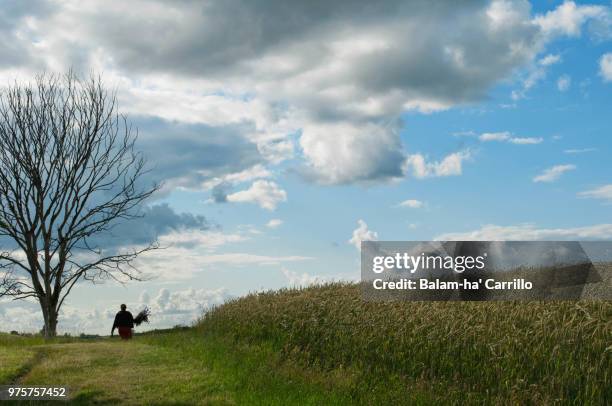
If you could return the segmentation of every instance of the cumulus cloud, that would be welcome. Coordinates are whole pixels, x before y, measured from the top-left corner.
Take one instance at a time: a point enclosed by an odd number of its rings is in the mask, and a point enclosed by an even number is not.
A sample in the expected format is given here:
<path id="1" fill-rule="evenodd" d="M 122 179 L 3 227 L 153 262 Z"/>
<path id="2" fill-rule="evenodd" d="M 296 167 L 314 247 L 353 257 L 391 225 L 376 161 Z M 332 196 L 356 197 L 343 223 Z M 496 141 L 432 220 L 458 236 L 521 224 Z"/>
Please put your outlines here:
<path id="1" fill-rule="evenodd" d="M 559 91 L 564 92 L 566 91 L 570 88 L 571 84 L 571 78 L 569 75 L 565 74 L 565 75 L 560 76 L 557 81 L 557 87 Z"/>
<path id="2" fill-rule="evenodd" d="M 58 320 L 58 334 L 66 333 L 75 334 L 85 333 L 108 334 L 110 329 L 115 312 L 110 309 L 103 310 L 95 308 L 85 310 L 74 307 L 65 303 L 60 312 Z M 22 301 L 8 301 L 4 303 L 0 301 L 0 331 L 5 332 L 14 330 L 23 333 L 36 333 L 40 332 L 43 326 L 43 319 L 41 310 L 39 304 L 32 301 L 20 300 Z"/>
<path id="3" fill-rule="evenodd" d="M 607 53 L 603 55 L 602 56 L 599 63 L 600 70 L 600 74 L 605 82 L 612 82 L 612 53 Z"/>
<path id="4" fill-rule="evenodd" d="M 361 218 L 358 222 L 358 227 L 353 231 L 352 236 L 348 241 L 351 245 L 352 243 L 359 251 L 361 248 L 361 241 L 374 241 L 378 240 L 378 233 L 369 229 L 367 224 Z"/>
<path id="5" fill-rule="evenodd" d="M 0 73 L 6 77 L 14 70 L 63 69 L 69 66 L 104 71 L 118 85 L 121 104 L 132 115 L 157 117 L 165 121 L 207 127 L 203 139 L 188 139 L 197 148 L 180 150 L 187 160 L 158 161 L 170 174 L 169 187 L 200 187 L 205 180 L 260 164 L 278 163 L 293 156 L 293 146 L 299 144 L 309 178 L 326 184 L 386 180 L 402 176 L 402 165 L 407 154 L 400 140 L 396 121 L 405 110 L 432 112 L 481 100 L 492 86 L 531 63 L 543 69 L 559 60 L 558 55 L 550 54 L 538 59 L 548 42 L 558 36 L 577 36 L 587 22 L 604 18 L 605 6 L 585 6 L 567 2 L 543 15 L 533 16 L 528 1 L 459 2 L 446 0 L 431 8 L 430 3 L 393 0 L 378 4 L 363 0 L 355 2 L 306 2 L 288 7 L 283 1 L 253 2 L 242 0 L 168 2 L 143 0 L 129 3 L 118 1 L 62 2 L 42 7 L 35 5 L 7 7 L 11 23 L 2 36 L 6 59 L 10 67 Z M 211 152 L 211 168 L 206 159 L 194 160 L 203 142 L 226 127 L 239 131 L 243 138 L 230 137 L 239 151 Z M 538 70 L 525 80 L 524 91 L 543 76 Z M 189 161 L 199 169 L 191 171 Z M 140 35 L 133 35 L 136 26 Z"/>
<path id="6" fill-rule="evenodd" d="M 6 332 L 14 330 L 20 332 L 39 332 L 43 325 L 43 320 L 40 306 L 32 301 L 12 301 L 0 299 L 0 327 L 1 325 L 0 331 Z M 63 316 L 63 311 L 61 315 Z"/>
<path id="7" fill-rule="evenodd" d="M 211 198 L 206 201 L 208 203 L 212 202 L 217 203 L 224 203 L 228 202 L 228 195 L 233 187 L 242 183 L 258 179 L 268 178 L 273 176 L 272 172 L 260 164 L 258 164 L 237 173 L 230 173 L 220 176 L 215 177 L 209 180 L 204 182 L 202 186 L 206 190 L 210 190 Z"/>
<path id="8" fill-rule="evenodd" d="M 232 174 L 247 172 L 255 167 L 260 173 L 266 161 L 258 149 L 256 144 L 244 136 L 244 127 L 231 125 L 215 127 L 199 124 L 172 123 L 163 120 L 139 117 L 134 117 L 133 122 L 139 129 L 140 136 L 137 146 L 148 159 L 151 171 L 148 175 L 152 181 L 162 182 L 163 191 L 170 191 L 177 188 L 192 190 L 207 190 L 214 186 L 214 182 L 219 179 L 219 183 Z"/>
<path id="9" fill-rule="evenodd" d="M 294 142 L 290 137 L 297 129 L 290 109 L 283 108 L 263 100 L 228 93 L 226 88 L 223 95 L 213 93 L 220 92 L 201 85 L 194 78 L 190 81 L 176 77 L 170 79 L 147 79 L 135 81 L 132 77 L 133 73 L 127 74 L 131 76 L 109 77 L 110 81 L 120 82 L 119 99 L 121 111 L 130 115 L 161 118 L 166 123 L 182 123 L 175 131 L 184 132 L 183 128 L 190 126 L 197 129 L 205 128 L 209 132 L 219 132 L 228 127 L 227 132 L 239 133 L 243 140 L 253 144 L 263 160 L 272 163 L 278 163 L 293 156 Z"/>
<path id="10" fill-rule="evenodd" d="M 581 35 L 581 29 L 584 23 L 591 19 L 605 19 L 609 13 L 609 9 L 605 6 L 579 5 L 572 1 L 566 1 L 557 8 L 537 17 L 533 20 L 541 29 L 543 34 L 547 36 L 557 36 L 561 35 L 575 37 Z"/>
<path id="11" fill-rule="evenodd" d="M 36 20 L 40 18 L 44 18 L 56 12 L 56 5 L 44 0 L 36 0 L 26 3 L 15 0 L 5 2 L 0 12 L 0 48 L 3 56 L 0 62 L 0 69 L 9 69 L 26 65 L 33 69 L 43 69 L 45 65 L 44 61 L 37 52 L 36 44 L 26 40 L 35 35 L 37 29 L 36 24 Z"/>
<path id="12" fill-rule="evenodd" d="M 171 325 L 184 324 L 190 324 L 198 318 L 202 316 L 204 312 L 215 306 L 220 305 L 234 297 L 224 288 L 210 290 L 189 288 L 189 289 L 173 291 L 162 287 L 148 305 L 151 311 L 151 321 L 155 320 L 156 324 Z"/>
<path id="13" fill-rule="evenodd" d="M 273 181 L 261 180 L 257 180 L 247 189 L 227 195 L 227 202 L 239 202 L 256 203 L 261 207 L 268 210 L 275 210 L 278 204 L 287 200 L 287 193 L 283 190 Z"/>
<path id="14" fill-rule="evenodd" d="M 303 151 L 309 162 L 307 167 L 313 178 L 323 183 L 345 183 L 357 180 L 364 181 L 397 178 L 403 176 L 402 167 L 405 157 L 399 138 L 397 125 L 383 126 L 371 123 L 354 124 L 346 122 L 341 123 L 309 124 L 304 127 L 300 143 Z"/>
<path id="15" fill-rule="evenodd" d="M 165 3 L 159 2 L 137 2 L 138 13 L 130 12 L 137 7 L 91 5 L 65 17 L 87 21 L 75 41 L 78 45 L 97 38 L 101 49 L 113 54 L 120 65 L 130 70 L 148 72 L 152 70 L 201 77 L 255 75 L 260 83 L 268 81 L 281 85 L 277 90 L 292 94 L 316 110 L 315 101 L 335 102 L 351 100 L 334 110 L 375 114 L 379 108 L 396 101 L 413 108 L 434 109 L 482 95 L 489 84 L 532 55 L 533 49 L 508 49 L 516 41 L 532 41 L 539 31 L 530 21 L 529 5 L 519 2 L 509 3 L 498 1 L 490 5 L 444 2 L 434 9 L 425 3 L 393 1 L 374 6 L 364 0 L 347 6 L 341 2 L 327 2 L 313 8 L 310 3 L 284 8 L 282 2 L 255 3 L 237 0 L 211 2 L 204 6 L 198 2 Z M 173 36 L 132 36 L 132 29 L 144 18 L 148 19 L 146 29 L 155 32 L 168 32 L 176 28 L 176 21 L 181 20 L 180 30 Z M 418 32 L 423 43 L 401 48 L 394 46 L 400 40 Z M 304 91 L 311 85 L 326 92 L 312 100 Z M 478 50 L 466 45 L 478 37 L 481 45 Z M 479 78 L 472 77 L 472 66 L 479 66 Z M 443 24 L 454 28 L 443 32 L 434 28 Z M 432 73 L 444 86 L 433 86 Z M 230 17 L 235 22 L 230 29 L 225 23 Z M 329 46 L 316 46 L 325 37 Z M 113 25 L 112 35 L 108 35 L 108 23 Z M 303 80 L 302 86 L 296 86 L 298 77 Z M 431 66 L 437 66 L 436 72 L 431 72 Z"/>
<path id="16" fill-rule="evenodd" d="M 289 286 L 300 287 L 306 287 L 310 285 L 324 283 L 330 281 L 331 279 L 327 277 L 323 276 L 310 274 L 306 272 L 300 273 L 290 270 L 286 268 L 281 268 L 281 272 L 287 280 Z"/>
<path id="17" fill-rule="evenodd" d="M 420 179 L 431 177 L 440 177 L 461 175 L 462 173 L 463 162 L 471 158 L 471 152 L 468 150 L 451 153 L 440 161 L 427 162 L 426 157 L 421 154 L 415 154 L 408 156 L 404 164 L 404 170 L 409 174 Z"/>
<path id="18" fill-rule="evenodd" d="M 557 180 L 566 172 L 571 171 L 576 169 L 575 165 L 568 164 L 566 165 L 557 165 L 550 168 L 544 170 L 541 174 L 534 177 L 532 182 L 553 182 Z"/>
<path id="19" fill-rule="evenodd" d="M 141 217 L 128 221 L 118 222 L 109 232 L 95 235 L 89 240 L 89 244 L 93 247 L 100 246 L 108 249 L 130 245 L 146 245 L 169 234 L 197 232 L 208 230 L 210 225 L 204 216 L 187 213 L 178 213 L 167 204 L 159 204 L 155 205 L 142 207 L 140 211 Z"/>
<path id="20" fill-rule="evenodd" d="M 151 310 L 150 323 L 141 325 L 136 331 L 144 331 L 152 329 L 168 328 L 177 325 L 190 325 L 211 308 L 234 298 L 226 288 L 210 289 L 195 289 L 173 290 L 166 288 L 160 288 L 153 298 L 146 290 L 142 292 L 137 300 L 125 300 L 129 310 L 135 314 L 146 306 Z M 58 327 L 59 334 L 67 333 L 74 334 L 86 333 L 108 335 L 115 315 L 118 310 L 118 306 L 106 307 L 94 307 L 84 310 L 65 304 L 60 312 Z M 3 302 L 0 311 L 0 331 L 8 331 L 13 330 L 32 333 L 40 331 L 43 324 L 42 314 L 38 304 L 30 301 Z"/>
<path id="21" fill-rule="evenodd" d="M 457 233 L 445 233 L 434 238 L 441 241 L 450 240 L 466 241 L 470 240 L 485 241 L 494 241 L 507 240 L 511 241 L 560 240 L 587 240 L 608 239 L 612 238 L 612 224 L 601 224 L 583 227 L 567 228 L 539 228 L 532 224 L 521 224 L 512 226 L 486 225 L 477 230 Z"/>
<path id="22" fill-rule="evenodd" d="M 409 199 L 407 200 L 403 201 L 397 205 L 401 207 L 416 208 L 421 208 L 425 205 L 424 204 L 422 201 L 414 199 Z"/>
<path id="23" fill-rule="evenodd" d="M 612 203 L 612 184 L 604 185 L 597 188 L 585 191 L 578 194 L 581 197 L 599 199 L 606 200 Z"/>

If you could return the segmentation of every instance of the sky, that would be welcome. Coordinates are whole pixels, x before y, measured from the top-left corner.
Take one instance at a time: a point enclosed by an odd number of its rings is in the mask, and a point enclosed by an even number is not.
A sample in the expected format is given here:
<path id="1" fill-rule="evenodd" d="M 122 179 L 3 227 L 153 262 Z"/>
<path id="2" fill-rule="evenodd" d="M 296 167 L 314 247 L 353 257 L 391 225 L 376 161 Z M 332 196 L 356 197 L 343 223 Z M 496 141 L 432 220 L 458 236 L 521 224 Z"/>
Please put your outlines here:
<path id="1" fill-rule="evenodd" d="M 120 109 L 139 130 L 138 146 L 153 167 L 150 177 L 164 185 L 145 207 L 147 217 L 120 229 L 126 245 L 156 239 L 164 248 L 139 257 L 137 264 L 150 280 L 129 285 L 79 283 L 63 307 L 58 332 L 107 334 L 121 302 L 136 312 L 147 305 L 152 310 L 150 329 L 192 323 L 208 308 L 249 292 L 359 277 L 359 243 L 363 240 L 611 240 L 612 176 L 610 154 L 612 147 L 612 2 L 508 1 L 311 1 L 307 2 L 227 0 L 212 1 L 4 1 L 0 10 L 0 86 L 29 81 L 40 72 L 100 73 L 107 87 L 116 91 Z M 0 330 L 38 331 L 43 324 L 37 303 L 0 301 Z"/>

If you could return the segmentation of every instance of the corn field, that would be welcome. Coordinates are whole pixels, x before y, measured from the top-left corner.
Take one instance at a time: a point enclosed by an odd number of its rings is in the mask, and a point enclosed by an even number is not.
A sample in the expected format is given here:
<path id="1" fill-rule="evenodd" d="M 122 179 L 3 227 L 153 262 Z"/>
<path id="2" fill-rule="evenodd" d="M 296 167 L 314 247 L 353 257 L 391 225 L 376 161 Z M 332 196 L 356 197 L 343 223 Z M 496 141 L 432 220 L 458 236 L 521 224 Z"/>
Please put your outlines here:
<path id="1" fill-rule="evenodd" d="M 610 404 L 612 400 L 612 303 L 604 301 L 511 302 L 363 302 L 360 285 L 336 283 L 302 289 L 290 289 L 248 295 L 216 308 L 204 315 L 198 326 L 202 331 L 248 342 L 270 342 L 284 357 L 308 366 L 332 370 L 350 367 L 378 377 L 389 376 L 440 388 L 444 391 L 460 393 L 463 399 L 484 399 L 497 403 L 543 403 Z"/>

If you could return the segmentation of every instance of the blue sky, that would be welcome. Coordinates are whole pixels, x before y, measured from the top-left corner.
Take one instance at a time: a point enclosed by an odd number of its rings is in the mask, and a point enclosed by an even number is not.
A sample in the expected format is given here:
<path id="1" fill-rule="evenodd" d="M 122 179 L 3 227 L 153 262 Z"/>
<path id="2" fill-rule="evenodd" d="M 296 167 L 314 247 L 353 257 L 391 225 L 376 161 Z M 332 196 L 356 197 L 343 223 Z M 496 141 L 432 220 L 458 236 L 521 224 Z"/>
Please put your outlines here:
<path id="1" fill-rule="evenodd" d="M 436 9 L 414 3 L 390 1 L 368 8 L 367 3 L 322 2 L 318 7 L 302 5 L 287 8 L 233 0 L 224 2 L 180 2 L 91 3 L 79 9 L 71 2 L 48 2 L 27 6 L 14 1 L 0 16 L 6 22 L 1 42 L 0 73 L 1 81 L 28 80 L 39 71 L 98 71 L 117 92 L 121 108 L 140 129 L 140 146 L 154 166 L 153 177 L 164 182 L 164 190 L 149 205 L 166 204 L 171 212 L 205 216 L 206 225 L 169 224 L 157 238 L 168 248 L 142 257 L 139 268 L 155 277 L 151 281 L 121 286 L 112 283 L 94 287 L 83 283 L 70 298 L 59 331 L 107 332 L 117 304 L 125 302 L 134 309 L 147 305 L 153 309 L 151 328 L 191 322 L 204 308 L 250 291 L 339 279 L 350 280 L 359 277 L 359 241 L 363 239 L 400 240 L 463 239 L 612 239 L 612 183 L 610 157 L 612 146 L 612 7 L 610 2 L 508 1 L 443 2 Z M 29 330 L 41 325 L 35 303 L 1 303 L 1 324 L 25 319 Z"/>

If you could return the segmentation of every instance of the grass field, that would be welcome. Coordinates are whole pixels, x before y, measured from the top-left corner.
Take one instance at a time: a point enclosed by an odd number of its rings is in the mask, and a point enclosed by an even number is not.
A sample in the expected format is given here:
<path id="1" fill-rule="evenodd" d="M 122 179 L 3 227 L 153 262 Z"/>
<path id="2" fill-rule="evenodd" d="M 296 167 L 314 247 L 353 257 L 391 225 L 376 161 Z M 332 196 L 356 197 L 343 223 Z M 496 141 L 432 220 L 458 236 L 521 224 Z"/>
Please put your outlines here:
<path id="1" fill-rule="evenodd" d="M 210 335 L 203 336 L 196 328 L 140 335 L 130 342 L 122 342 L 117 339 L 107 339 L 54 343 L 41 345 L 25 338 L 21 344 L 3 345 L 0 350 L 3 354 L 15 354 L 2 377 L 2 384 L 10 383 L 27 386 L 44 385 L 69 386 L 74 404 L 206 404 L 216 405 L 265 404 L 275 405 L 298 404 L 348 404 L 351 400 L 350 383 L 347 376 L 304 369 L 295 364 L 283 361 L 270 346 L 241 344 Z"/>
<path id="2" fill-rule="evenodd" d="M 255 294 L 234 301 L 209 312 L 194 328 L 150 333 L 136 336 L 130 343 L 108 338 L 91 340 L 62 338 L 50 343 L 34 338 L 0 335 L 0 383 L 15 383 L 23 385 L 68 385 L 71 389 L 74 403 L 87 404 L 284 404 L 610 404 L 612 400 L 612 302 L 460 303 L 428 302 L 375 303 L 362 302 L 358 285 L 337 285 Z"/>

